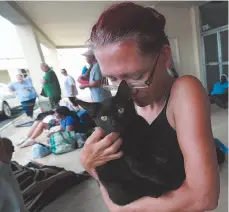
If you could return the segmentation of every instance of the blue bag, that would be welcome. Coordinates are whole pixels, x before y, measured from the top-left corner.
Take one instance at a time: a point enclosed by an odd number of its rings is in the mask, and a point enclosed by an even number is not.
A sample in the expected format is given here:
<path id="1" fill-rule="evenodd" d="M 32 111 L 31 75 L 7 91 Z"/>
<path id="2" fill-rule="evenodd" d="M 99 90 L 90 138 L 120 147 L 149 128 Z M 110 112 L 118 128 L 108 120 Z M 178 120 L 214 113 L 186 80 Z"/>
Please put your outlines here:
<path id="1" fill-rule="evenodd" d="M 51 149 L 50 147 L 40 143 L 37 143 L 33 145 L 32 149 L 32 153 L 33 159 L 40 158 L 42 158 L 50 154 L 51 153 Z"/>

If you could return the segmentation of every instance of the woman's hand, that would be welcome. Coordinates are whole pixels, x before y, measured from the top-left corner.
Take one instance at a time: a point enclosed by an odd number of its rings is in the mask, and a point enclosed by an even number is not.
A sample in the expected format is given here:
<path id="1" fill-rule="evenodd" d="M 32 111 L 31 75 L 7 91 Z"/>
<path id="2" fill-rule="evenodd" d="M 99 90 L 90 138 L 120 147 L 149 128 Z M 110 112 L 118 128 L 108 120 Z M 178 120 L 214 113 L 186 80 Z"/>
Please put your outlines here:
<path id="1" fill-rule="evenodd" d="M 56 132 L 49 132 L 47 135 L 48 138 L 52 137 L 50 136 L 52 135 Z"/>
<path id="2" fill-rule="evenodd" d="M 117 133 L 112 133 L 106 136 L 102 129 L 98 128 L 97 128 L 93 134 L 88 138 L 81 153 L 81 163 L 87 171 L 93 175 L 97 180 L 98 178 L 95 169 L 97 168 L 96 167 L 100 166 L 112 160 L 119 159 L 123 154 L 122 152 L 118 151 L 121 145 L 122 141 L 122 140 Z"/>

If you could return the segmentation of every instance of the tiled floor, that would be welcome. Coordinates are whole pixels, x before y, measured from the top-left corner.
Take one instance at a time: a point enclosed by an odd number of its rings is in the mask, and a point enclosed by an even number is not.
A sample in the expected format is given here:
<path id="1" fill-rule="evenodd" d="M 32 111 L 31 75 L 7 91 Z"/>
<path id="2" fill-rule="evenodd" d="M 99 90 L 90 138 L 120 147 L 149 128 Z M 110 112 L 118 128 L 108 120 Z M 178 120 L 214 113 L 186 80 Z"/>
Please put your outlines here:
<path id="1" fill-rule="evenodd" d="M 55 201 L 42 210 L 42 212 L 105 212 L 109 212 L 108 211 L 101 198 L 100 192 L 97 183 L 93 180 L 89 180 L 71 189 L 60 197 Z M 59 156 L 51 155 L 37 161 L 44 163 L 48 165 L 54 165 L 62 167 L 72 171 L 79 172 L 83 170 L 82 166 L 79 163 L 79 155 L 80 151 L 76 149 L 76 151 Z M 212 108 L 212 124 L 214 136 L 218 138 L 222 141 L 227 145 L 228 139 L 228 111 L 220 109 L 213 105 Z M 221 167 L 220 176 L 220 182 L 221 190 L 218 208 L 213 212 L 224 212 L 228 211 L 228 163 L 226 163 Z M 17 129 L 13 127 L 15 126 L 11 126 L 2 132 L 1 131 L 1 136 L 6 136 L 12 139 L 16 143 L 20 137 L 26 134 L 27 128 L 23 128 Z M 19 163 L 24 164 L 31 159 L 31 153 L 30 148 L 21 149 L 19 150 L 16 146 L 16 151 L 14 155 L 14 159 L 18 161 Z M 39 140 L 43 140 L 42 136 Z"/>

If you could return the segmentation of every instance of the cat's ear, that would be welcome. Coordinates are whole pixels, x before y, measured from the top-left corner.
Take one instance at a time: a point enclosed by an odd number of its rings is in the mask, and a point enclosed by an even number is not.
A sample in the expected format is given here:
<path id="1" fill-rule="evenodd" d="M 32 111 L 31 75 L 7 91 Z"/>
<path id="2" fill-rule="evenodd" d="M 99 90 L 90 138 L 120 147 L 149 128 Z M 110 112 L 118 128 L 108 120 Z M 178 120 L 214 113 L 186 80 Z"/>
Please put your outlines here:
<path id="1" fill-rule="evenodd" d="M 118 88 L 118 90 L 116 96 L 117 97 L 124 99 L 131 99 L 131 91 L 126 81 L 124 80 L 122 80 Z"/>
<path id="2" fill-rule="evenodd" d="M 78 100 L 77 98 L 76 102 L 83 108 L 88 111 L 89 114 L 93 117 L 95 117 L 98 112 L 100 108 L 100 103 L 93 103 L 85 102 L 81 100 Z"/>

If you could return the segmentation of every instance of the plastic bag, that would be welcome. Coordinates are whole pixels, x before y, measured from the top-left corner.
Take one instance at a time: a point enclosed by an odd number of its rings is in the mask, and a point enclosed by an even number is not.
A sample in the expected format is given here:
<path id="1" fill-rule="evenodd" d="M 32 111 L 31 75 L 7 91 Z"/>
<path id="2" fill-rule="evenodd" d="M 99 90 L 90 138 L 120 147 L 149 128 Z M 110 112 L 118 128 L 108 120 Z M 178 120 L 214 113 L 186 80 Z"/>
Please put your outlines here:
<path id="1" fill-rule="evenodd" d="M 42 158 L 50 154 L 51 153 L 51 149 L 50 147 L 40 143 L 36 143 L 38 144 L 34 144 L 32 148 L 32 153 L 33 159 L 40 158 Z"/>

